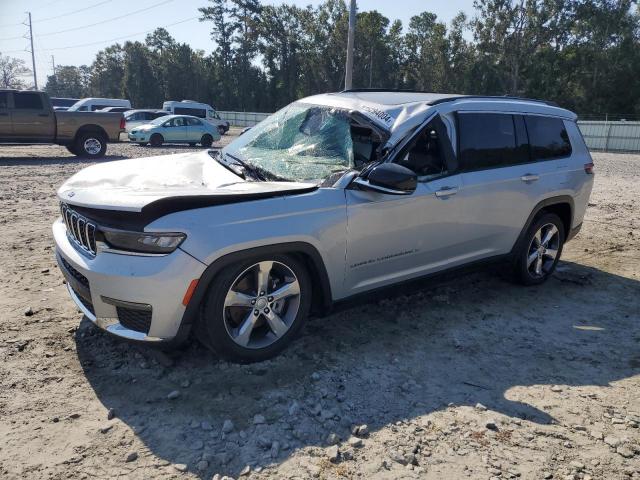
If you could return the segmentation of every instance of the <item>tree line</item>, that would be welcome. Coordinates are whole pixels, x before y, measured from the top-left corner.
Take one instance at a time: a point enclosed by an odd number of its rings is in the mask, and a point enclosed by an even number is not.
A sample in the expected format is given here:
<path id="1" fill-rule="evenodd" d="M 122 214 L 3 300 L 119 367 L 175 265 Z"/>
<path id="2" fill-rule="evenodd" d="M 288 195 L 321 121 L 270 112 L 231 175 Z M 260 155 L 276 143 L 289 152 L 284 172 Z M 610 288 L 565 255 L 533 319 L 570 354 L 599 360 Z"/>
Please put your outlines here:
<path id="1" fill-rule="evenodd" d="M 512 95 L 547 99 L 583 114 L 640 114 L 640 14 L 635 0 L 475 0 L 473 17 L 460 13 L 447 25 L 429 11 L 411 17 L 408 25 L 387 18 L 375 10 L 358 12 L 355 38 L 353 87 L 389 88 L 490 95 Z M 344 0 L 327 0 L 318 6 L 262 5 L 260 0 L 211 0 L 199 10 L 201 21 L 209 23 L 215 48 L 210 55 L 175 40 L 164 28 L 158 28 L 143 41 L 117 43 L 98 52 L 92 65 L 57 67 L 56 74 L 48 77 L 45 89 L 53 96 L 86 97 L 126 97 L 137 107 L 159 107 L 164 100 L 190 99 L 210 103 L 220 110 L 273 111 L 298 98 L 317 93 L 343 89 L 348 13 Z"/>

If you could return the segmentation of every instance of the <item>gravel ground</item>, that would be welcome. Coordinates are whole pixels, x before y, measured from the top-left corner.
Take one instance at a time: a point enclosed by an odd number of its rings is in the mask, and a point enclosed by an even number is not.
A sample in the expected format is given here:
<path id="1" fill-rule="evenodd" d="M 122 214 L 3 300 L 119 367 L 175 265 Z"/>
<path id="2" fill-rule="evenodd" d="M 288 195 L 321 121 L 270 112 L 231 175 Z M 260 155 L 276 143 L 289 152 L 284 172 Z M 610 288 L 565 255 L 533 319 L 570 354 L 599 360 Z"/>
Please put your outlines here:
<path id="1" fill-rule="evenodd" d="M 113 340 L 84 320 L 67 295 L 53 257 L 50 225 L 57 214 L 56 187 L 87 163 L 70 156 L 63 147 L 0 147 L 0 198 L 5 206 L 0 218 L 0 400 L 0 478 L 221 478 L 326 478 L 617 479 L 640 478 L 640 267 L 640 155 L 594 154 L 597 170 L 596 183 L 582 233 L 566 247 L 556 275 L 543 286 L 526 289 L 507 282 L 500 266 L 416 284 L 404 292 L 350 306 L 327 317 L 311 319 L 300 338 L 283 355 L 271 361 L 244 367 L 225 363 L 195 343 L 169 355 Z M 109 159 L 186 151 L 184 147 L 148 148 L 117 143 L 109 146 Z"/>

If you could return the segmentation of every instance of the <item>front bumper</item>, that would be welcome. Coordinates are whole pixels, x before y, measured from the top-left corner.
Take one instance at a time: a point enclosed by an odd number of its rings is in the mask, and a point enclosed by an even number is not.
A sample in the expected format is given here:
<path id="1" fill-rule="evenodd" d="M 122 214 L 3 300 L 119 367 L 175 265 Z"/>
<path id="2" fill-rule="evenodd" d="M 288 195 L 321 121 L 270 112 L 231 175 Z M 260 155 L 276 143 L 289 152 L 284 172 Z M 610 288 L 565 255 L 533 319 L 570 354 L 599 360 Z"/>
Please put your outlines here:
<path id="1" fill-rule="evenodd" d="M 130 142 L 148 142 L 150 137 L 150 135 L 146 133 L 138 131 L 135 133 L 130 132 L 127 134 Z"/>
<path id="2" fill-rule="evenodd" d="M 192 280 L 200 278 L 205 269 L 205 265 L 179 249 L 168 255 L 133 255 L 100 251 L 93 258 L 82 252 L 68 239 L 65 224 L 59 219 L 53 226 L 57 262 L 67 282 L 67 287 L 71 297 L 81 311 L 98 327 L 118 337 L 130 340 L 149 342 L 167 342 L 175 339 L 180 329 L 185 310 L 182 300 Z"/>

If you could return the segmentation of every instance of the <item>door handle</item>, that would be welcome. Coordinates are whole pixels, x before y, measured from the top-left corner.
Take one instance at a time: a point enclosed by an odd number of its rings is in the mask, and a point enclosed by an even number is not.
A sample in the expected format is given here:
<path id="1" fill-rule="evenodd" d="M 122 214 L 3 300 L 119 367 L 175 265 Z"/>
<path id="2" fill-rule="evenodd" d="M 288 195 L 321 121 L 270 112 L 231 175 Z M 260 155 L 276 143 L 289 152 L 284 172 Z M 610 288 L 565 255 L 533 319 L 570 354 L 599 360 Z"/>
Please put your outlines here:
<path id="1" fill-rule="evenodd" d="M 521 179 L 524 182 L 531 182 L 539 180 L 539 175 L 535 174 L 531 174 L 529 173 L 522 176 Z"/>
<path id="2" fill-rule="evenodd" d="M 454 195 L 458 192 L 458 188 L 456 187 L 443 187 L 435 192 L 435 196 L 439 198 L 446 198 L 450 196 Z"/>

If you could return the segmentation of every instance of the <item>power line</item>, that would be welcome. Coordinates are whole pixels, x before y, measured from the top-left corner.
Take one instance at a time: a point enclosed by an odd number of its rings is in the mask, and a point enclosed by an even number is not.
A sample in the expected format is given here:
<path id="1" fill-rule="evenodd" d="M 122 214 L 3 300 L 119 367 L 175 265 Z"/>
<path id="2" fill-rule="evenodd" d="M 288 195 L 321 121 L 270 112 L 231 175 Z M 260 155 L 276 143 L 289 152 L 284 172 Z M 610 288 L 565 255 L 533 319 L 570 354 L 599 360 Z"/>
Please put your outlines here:
<path id="1" fill-rule="evenodd" d="M 161 26 L 156 27 L 152 29 L 131 34 L 124 36 L 99 41 L 76 45 L 72 45 L 63 47 L 59 47 L 44 49 L 46 51 L 51 51 L 64 50 L 96 45 L 122 40 L 145 34 L 150 33 L 154 31 L 159 28 L 166 28 L 191 21 L 195 19 L 199 18 L 199 16 L 195 16 L 177 22 Z M 7 53 L 12 53 L 10 52 L 4 52 Z"/>
<path id="2" fill-rule="evenodd" d="M 77 27 L 72 28 L 59 31 L 46 33 L 38 35 L 36 36 L 40 37 L 44 37 L 64 33 L 75 31 L 92 27 L 124 18 L 136 14 L 150 10 L 150 9 L 160 7 L 174 0 L 163 0 L 165 1 L 144 8 L 115 17 L 91 24 L 84 25 Z"/>
<path id="3" fill-rule="evenodd" d="M 104 0 L 99 2 L 83 8 L 66 13 L 58 15 L 37 20 L 34 21 L 34 23 L 38 23 L 51 20 L 56 19 L 75 14 L 91 9 L 110 2 L 113 0 Z"/>

